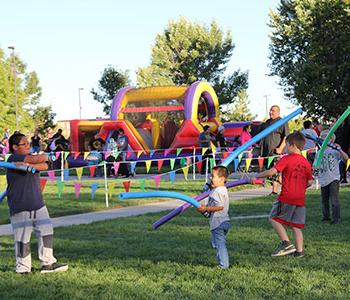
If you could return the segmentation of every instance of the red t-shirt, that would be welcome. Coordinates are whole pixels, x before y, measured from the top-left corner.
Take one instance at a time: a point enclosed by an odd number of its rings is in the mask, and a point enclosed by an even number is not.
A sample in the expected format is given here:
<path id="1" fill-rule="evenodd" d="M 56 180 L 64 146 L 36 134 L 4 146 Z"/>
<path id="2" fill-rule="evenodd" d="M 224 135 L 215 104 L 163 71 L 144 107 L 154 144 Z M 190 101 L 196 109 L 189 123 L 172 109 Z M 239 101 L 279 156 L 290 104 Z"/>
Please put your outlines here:
<path id="1" fill-rule="evenodd" d="M 282 189 L 280 194 L 278 200 L 282 202 L 300 206 L 305 206 L 305 196 L 307 185 L 308 180 L 312 180 L 312 173 L 310 164 L 302 155 L 298 154 L 290 154 L 285 156 L 279 161 L 278 161 L 274 167 L 276 169 L 280 172 L 282 172 Z"/>

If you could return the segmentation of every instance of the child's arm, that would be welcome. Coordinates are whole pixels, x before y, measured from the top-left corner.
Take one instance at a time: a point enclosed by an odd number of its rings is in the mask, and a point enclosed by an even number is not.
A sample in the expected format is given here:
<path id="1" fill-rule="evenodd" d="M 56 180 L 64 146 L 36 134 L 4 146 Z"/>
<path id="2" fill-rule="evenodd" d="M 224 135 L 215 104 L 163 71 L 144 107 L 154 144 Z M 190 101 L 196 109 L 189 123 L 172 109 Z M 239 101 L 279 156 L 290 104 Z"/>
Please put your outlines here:
<path id="1" fill-rule="evenodd" d="M 197 212 L 198 211 L 202 213 L 207 212 L 214 212 L 223 210 L 225 208 L 222 206 L 207 206 L 203 204 L 201 206 L 197 208 Z"/>
<path id="2" fill-rule="evenodd" d="M 261 178 L 270 177 L 276 175 L 278 172 L 276 168 L 272 167 L 272 168 L 265 171 L 259 173 L 254 176 L 257 178 Z"/>
<path id="3" fill-rule="evenodd" d="M 307 184 L 307 188 L 311 186 L 313 184 L 313 180 L 308 180 Z"/>
<path id="4" fill-rule="evenodd" d="M 32 165 L 38 164 L 46 162 L 50 161 L 49 160 L 49 156 L 45 154 L 40 154 L 42 155 L 26 155 L 24 160 L 24 164 L 25 163 Z"/>
<path id="5" fill-rule="evenodd" d="M 34 164 L 22 162 L 16 162 L 16 165 L 19 166 L 29 166 L 36 169 L 38 171 L 44 171 L 48 169 L 48 165 L 47 162 L 38 163 Z"/>

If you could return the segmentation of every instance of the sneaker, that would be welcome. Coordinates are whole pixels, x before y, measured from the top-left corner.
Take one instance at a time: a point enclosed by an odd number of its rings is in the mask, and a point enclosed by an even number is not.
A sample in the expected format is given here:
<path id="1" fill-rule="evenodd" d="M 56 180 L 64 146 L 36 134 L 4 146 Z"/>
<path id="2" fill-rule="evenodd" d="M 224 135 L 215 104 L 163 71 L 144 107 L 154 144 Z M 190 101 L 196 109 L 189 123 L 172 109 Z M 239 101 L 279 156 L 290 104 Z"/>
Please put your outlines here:
<path id="1" fill-rule="evenodd" d="M 332 221 L 329 223 L 333 225 L 340 224 L 340 220 L 336 220 L 338 221 Z"/>
<path id="2" fill-rule="evenodd" d="M 295 251 L 293 254 L 294 257 L 299 258 L 303 257 L 305 255 L 304 252 L 305 251 L 297 252 L 299 251 Z"/>
<path id="3" fill-rule="evenodd" d="M 270 255 L 274 257 L 284 256 L 295 252 L 296 250 L 295 246 L 289 241 L 281 241 L 279 245 L 275 251 Z"/>
<path id="4" fill-rule="evenodd" d="M 275 196 L 279 194 L 275 192 L 271 192 L 268 196 Z"/>
<path id="5" fill-rule="evenodd" d="M 64 272 L 68 270 L 68 266 L 67 264 L 63 264 L 53 263 L 54 264 L 42 266 L 41 271 L 41 273 L 45 273 L 60 272 Z"/>

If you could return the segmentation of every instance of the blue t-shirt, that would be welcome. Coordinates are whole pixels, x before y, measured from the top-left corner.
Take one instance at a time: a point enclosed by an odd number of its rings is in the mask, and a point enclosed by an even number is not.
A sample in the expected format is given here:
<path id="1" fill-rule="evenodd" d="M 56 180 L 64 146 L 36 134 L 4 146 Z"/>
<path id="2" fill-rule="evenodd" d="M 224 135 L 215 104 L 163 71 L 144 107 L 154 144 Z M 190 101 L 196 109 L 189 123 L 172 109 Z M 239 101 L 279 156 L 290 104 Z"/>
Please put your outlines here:
<path id="1" fill-rule="evenodd" d="M 30 211 L 37 210 L 45 206 L 43 199 L 41 190 L 40 185 L 40 178 L 39 173 L 32 174 L 34 173 L 15 170 L 7 169 L 7 181 L 8 185 L 7 190 L 7 196 L 10 213 L 11 216 L 17 213 L 25 211 Z M 8 162 L 23 162 L 26 156 L 22 154 L 13 154 L 8 158 Z"/>

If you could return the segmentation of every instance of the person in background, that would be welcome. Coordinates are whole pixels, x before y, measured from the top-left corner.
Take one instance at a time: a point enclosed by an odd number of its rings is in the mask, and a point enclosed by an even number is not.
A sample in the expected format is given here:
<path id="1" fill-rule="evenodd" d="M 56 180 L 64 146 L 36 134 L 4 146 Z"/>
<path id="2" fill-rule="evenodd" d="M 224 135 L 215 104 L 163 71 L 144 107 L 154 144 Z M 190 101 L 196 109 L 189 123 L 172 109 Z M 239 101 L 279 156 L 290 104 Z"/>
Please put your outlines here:
<path id="1" fill-rule="evenodd" d="M 9 128 L 5 128 L 4 134 L 4 138 L 6 138 L 8 140 L 10 136 L 10 129 Z"/>
<path id="2" fill-rule="evenodd" d="M 35 130 L 34 134 L 35 135 L 31 137 L 31 144 L 30 142 L 31 149 L 31 153 L 39 153 L 41 149 L 41 142 L 40 144 L 41 138 L 40 139 L 39 134 L 38 130 Z"/>
<path id="3" fill-rule="evenodd" d="M 278 128 L 273 132 L 264 138 L 260 143 L 261 147 L 261 156 L 264 158 L 282 154 L 285 150 L 286 138 L 289 133 L 288 122 Z M 269 112 L 270 117 L 267 121 L 262 124 L 261 129 L 263 130 L 270 126 L 276 122 L 281 119 L 280 114 L 280 107 L 277 105 L 272 105 Z M 270 195 L 278 195 L 278 183 L 276 180 L 272 180 L 272 191 Z M 266 163 L 269 161 L 265 158 Z"/>
<path id="4" fill-rule="evenodd" d="M 117 146 L 119 151 L 121 151 L 121 155 L 122 161 L 119 167 L 119 172 L 126 177 L 128 177 L 130 176 L 129 165 L 128 167 L 129 163 L 127 161 L 126 163 L 127 157 L 127 152 L 129 143 L 129 139 L 128 138 L 125 134 L 124 130 L 121 128 L 118 130 L 119 134 L 117 141 Z"/>
<path id="5" fill-rule="evenodd" d="M 220 152 L 225 151 L 227 151 L 226 146 L 227 148 L 226 138 L 225 140 L 224 133 L 224 126 L 220 125 L 222 126 L 219 126 L 218 131 L 215 138 L 216 142 Z"/>
<path id="6" fill-rule="evenodd" d="M 317 132 L 312 128 L 312 122 L 308 120 L 307 120 L 303 122 L 303 126 L 304 128 L 301 132 L 305 137 L 306 138 L 306 142 L 303 150 L 310 150 L 307 155 L 307 158 L 311 165 L 313 162 L 315 157 L 316 145 L 315 141 L 313 140 L 318 138 Z"/>
<path id="7" fill-rule="evenodd" d="M 207 162 L 206 161 L 212 156 L 212 152 L 210 146 L 212 138 L 211 139 L 210 132 L 210 127 L 209 125 L 205 125 L 203 128 L 203 132 L 200 133 L 198 138 L 198 142 L 199 142 L 201 148 L 208 148 L 202 157 L 202 164 L 200 173 L 203 174 L 205 174 L 206 170 L 206 166 Z"/>

